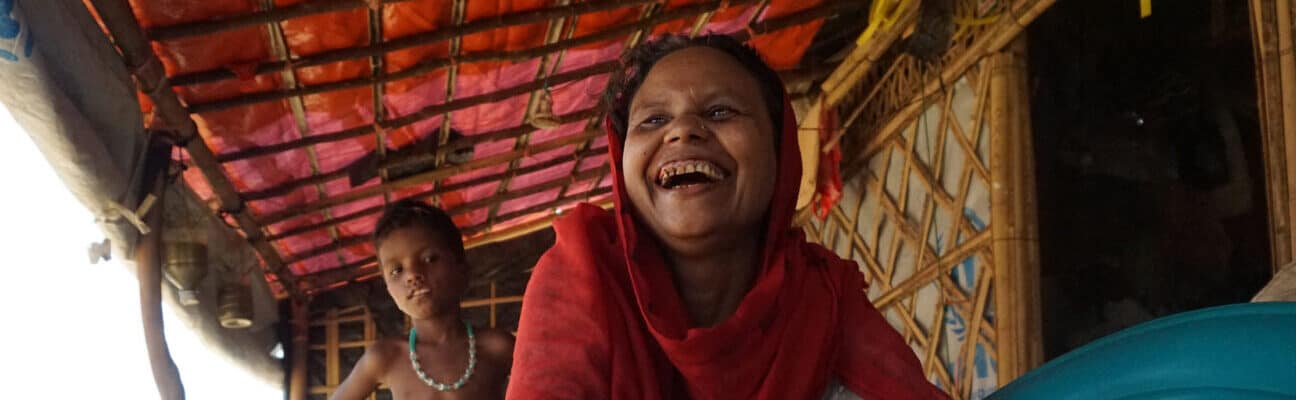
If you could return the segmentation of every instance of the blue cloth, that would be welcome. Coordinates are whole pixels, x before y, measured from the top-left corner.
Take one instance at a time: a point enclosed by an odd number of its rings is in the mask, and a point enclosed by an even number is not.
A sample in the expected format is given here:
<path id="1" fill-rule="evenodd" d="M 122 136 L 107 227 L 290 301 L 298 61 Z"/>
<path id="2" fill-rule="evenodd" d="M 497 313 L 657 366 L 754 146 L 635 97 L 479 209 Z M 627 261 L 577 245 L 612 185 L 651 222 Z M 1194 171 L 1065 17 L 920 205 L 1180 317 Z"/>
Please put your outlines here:
<path id="1" fill-rule="evenodd" d="M 1069 400 L 1234 399 L 1244 400 L 1296 399 L 1296 302 L 1238 304 L 1200 310 L 1171 316 L 1144 323 L 1101 339 L 1056 359 L 1014 381 L 991 396 L 992 400 L 1027 399 Z"/>

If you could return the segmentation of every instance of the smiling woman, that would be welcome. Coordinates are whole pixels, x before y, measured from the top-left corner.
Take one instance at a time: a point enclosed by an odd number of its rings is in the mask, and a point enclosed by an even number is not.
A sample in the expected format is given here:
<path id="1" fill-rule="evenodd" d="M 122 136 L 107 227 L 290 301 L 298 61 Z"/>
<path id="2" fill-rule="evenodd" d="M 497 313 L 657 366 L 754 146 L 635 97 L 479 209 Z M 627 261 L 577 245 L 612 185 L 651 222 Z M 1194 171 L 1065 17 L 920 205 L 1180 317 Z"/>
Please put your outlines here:
<path id="1" fill-rule="evenodd" d="M 856 266 L 807 241 L 791 224 L 801 173 L 795 120 L 776 74 L 749 48 L 727 36 L 665 37 L 642 45 L 621 62 L 627 69 L 613 79 L 608 94 L 610 156 L 614 167 L 615 213 L 585 205 L 554 224 L 558 240 L 535 267 L 523 304 L 510 398 L 603 398 L 626 399 L 683 398 L 750 398 L 765 399 L 841 397 L 900 399 L 939 399 L 947 397 L 925 381 L 913 352 L 865 298 L 862 276 Z M 844 331 L 868 340 L 845 340 Z"/>

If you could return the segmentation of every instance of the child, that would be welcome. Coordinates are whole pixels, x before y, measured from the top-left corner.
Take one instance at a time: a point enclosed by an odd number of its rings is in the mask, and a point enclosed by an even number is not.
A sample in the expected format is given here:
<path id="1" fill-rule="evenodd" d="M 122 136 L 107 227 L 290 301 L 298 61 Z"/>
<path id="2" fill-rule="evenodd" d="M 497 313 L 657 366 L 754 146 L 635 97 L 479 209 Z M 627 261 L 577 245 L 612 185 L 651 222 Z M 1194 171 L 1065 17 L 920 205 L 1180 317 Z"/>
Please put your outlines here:
<path id="1" fill-rule="evenodd" d="M 373 237 L 379 263 L 388 292 L 399 308 L 411 318 L 412 328 L 408 338 L 383 338 L 370 345 L 349 376 L 338 387 L 332 399 L 357 400 L 365 398 L 381 383 L 387 383 L 396 399 L 502 399 L 511 364 L 514 339 L 510 333 L 492 329 L 474 329 L 462 319 L 459 304 L 467 285 L 469 276 L 460 232 L 444 211 L 417 201 L 405 200 L 390 206 L 378 220 Z"/>
<path id="2" fill-rule="evenodd" d="M 695 37 L 667 36 L 639 46 L 622 61 L 624 69 L 610 79 L 608 134 L 616 208 L 610 212 L 589 205 L 578 207 L 555 223 L 557 242 L 536 265 L 523 301 L 516 357 L 518 369 L 509 386 L 509 399 L 592 398 L 605 399 L 812 399 L 842 396 L 868 399 L 919 400 L 948 398 L 926 380 L 915 353 L 867 300 L 858 266 L 807 240 L 791 223 L 801 176 L 796 121 L 778 77 L 752 49 L 725 35 Z"/>

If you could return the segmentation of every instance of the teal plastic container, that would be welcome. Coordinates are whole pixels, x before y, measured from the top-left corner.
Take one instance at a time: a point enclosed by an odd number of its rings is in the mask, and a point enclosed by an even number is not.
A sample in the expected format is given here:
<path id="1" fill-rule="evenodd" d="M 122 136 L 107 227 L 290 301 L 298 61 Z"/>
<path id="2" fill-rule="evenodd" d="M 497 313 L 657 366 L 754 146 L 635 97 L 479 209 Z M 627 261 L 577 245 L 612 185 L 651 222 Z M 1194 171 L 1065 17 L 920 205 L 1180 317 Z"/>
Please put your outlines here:
<path id="1" fill-rule="evenodd" d="M 1147 322 L 1098 340 L 1035 369 L 990 396 L 992 400 L 1044 399 L 1055 400 L 1161 400 L 1234 399 L 1243 400 L 1296 399 L 1296 302 L 1235 304 L 1183 313 Z"/>

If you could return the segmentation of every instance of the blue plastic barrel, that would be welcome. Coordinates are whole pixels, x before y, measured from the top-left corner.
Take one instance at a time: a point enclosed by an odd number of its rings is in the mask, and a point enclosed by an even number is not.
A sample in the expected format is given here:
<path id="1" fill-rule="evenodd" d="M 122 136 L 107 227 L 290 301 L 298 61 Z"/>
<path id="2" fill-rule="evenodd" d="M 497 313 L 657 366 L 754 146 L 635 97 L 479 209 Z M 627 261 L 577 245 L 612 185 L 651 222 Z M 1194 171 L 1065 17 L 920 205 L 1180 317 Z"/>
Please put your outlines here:
<path id="1" fill-rule="evenodd" d="M 992 400 L 1040 399 L 1059 400 L 1159 400 L 1236 399 L 1243 400 L 1296 399 L 1296 302 L 1236 304 L 1194 311 L 1153 320 L 1103 338 L 1060 357 L 1030 372 L 990 396 Z"/>

